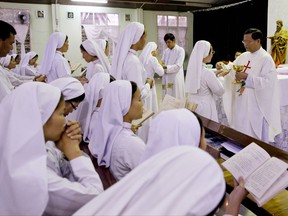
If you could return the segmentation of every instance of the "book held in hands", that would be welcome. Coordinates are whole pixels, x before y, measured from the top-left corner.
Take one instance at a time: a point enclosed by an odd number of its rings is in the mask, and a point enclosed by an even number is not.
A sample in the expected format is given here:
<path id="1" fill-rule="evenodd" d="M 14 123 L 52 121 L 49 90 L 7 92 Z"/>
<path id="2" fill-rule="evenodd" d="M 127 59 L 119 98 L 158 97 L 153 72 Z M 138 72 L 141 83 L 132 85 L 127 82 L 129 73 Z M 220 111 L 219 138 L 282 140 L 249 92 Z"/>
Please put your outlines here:
<path id="1" fill-rule="evenodd" d="M 288 164 L 281 160 L 275 157 L 271 157 L 265 150 L 255 143 L 251 143 L 242 150 L 224 162 L 223 161 L 222 166 L 228 170 L 233 176 L 237 181 L 241 175 L 245 182 L 245 187 L 260 208 L 263 205 L 283 190 L 288 186 Z"/>

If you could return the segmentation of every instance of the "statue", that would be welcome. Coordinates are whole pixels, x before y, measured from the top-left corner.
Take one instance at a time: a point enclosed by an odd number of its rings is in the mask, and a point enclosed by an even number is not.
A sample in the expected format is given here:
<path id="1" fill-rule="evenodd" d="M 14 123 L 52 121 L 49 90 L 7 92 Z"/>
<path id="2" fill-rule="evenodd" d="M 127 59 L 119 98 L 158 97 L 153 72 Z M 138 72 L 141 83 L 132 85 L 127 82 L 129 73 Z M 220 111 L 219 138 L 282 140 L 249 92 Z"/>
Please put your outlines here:
<path id="1" fill-rule="evenodd" d="M 282 20 L 277 20 L 276 23 L 276 30 L 274 36 L 266 37 L 269 39 L 271 39 L 271 54 L 276 66 L 277 68 L 279 64 L 285 64 L 286 60 L 286 52 L 287 48 L 288 32 L 283 28 L 283 24 Z"/>

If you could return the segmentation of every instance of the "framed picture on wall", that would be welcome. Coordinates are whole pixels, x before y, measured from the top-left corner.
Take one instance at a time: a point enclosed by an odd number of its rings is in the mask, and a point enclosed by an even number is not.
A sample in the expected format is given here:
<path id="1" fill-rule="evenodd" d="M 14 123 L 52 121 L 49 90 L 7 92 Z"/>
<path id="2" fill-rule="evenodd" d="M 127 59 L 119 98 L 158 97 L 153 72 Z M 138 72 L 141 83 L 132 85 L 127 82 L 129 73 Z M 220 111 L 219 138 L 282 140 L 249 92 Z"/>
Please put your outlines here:
<path id="1" fill-rule="evenodd" d="M 44 18 L 45 17 L 45 13 L 44 10 L 37 10 L 36 13 L 37 18 Z"/>
<path id="2" fill-rule="evenodd" d="M 74 12 L 67 12 L 67 18 L 69 19 L 73 19 L 74 17 Z"/>

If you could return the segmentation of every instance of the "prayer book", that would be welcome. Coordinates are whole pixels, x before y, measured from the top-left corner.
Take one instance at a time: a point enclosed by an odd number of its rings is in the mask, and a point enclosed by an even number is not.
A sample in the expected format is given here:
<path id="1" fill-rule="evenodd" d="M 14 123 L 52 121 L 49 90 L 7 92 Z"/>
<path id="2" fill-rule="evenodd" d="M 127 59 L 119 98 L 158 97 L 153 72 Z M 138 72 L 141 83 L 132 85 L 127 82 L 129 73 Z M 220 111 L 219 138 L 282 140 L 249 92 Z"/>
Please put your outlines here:
<path id="1" fill-rule="evenodd" d="M 134 120 L 132 121 L 132 125 L 139 126 L 148 119 L 154 115 L 154 112 L 150 110 L 144 110 L 144 112 L 141 119 Z"/>
<path id="2" fill-rule="evenodd" d="M 223 161 L 222 166 L 228 170 L 232 174 L 237 181 L 241 175 L 244 179 L 245 183 L 245 187 L 249 192 L 259 207 L 263 206 L 267 202 L 283 190 L 288 186 L 288 164 L 281 160 L 275 157 L 271 157 L 265 150 L 255 143 L 251 143 L 242 150 L 224 162 Z"/>
<path id="3" fill-rule="evenodd" d="M 176 109 L 183 108 L 187 108 L 188 110 L 195 111 L 197 107 L 197 105 L 196 103 L 188 102 L 188 101 L 184 99 L 185 100 L 180 100 L 170 95 L 166 94 L 162 102 L 160 107 L 159 112 L 165 110 Z"/>

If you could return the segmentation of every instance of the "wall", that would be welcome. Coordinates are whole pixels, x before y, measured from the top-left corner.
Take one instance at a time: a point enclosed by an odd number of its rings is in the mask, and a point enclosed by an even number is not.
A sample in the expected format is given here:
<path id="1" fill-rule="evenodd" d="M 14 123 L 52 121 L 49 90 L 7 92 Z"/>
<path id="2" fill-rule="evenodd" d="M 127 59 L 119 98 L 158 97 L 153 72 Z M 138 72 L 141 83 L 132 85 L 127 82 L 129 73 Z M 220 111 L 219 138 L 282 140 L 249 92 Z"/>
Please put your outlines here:
<path id="1" fill-rule="evenodd" d="M 143 22 L 147 31 L 147 42 L 153 41 L 157 43 L 158 39 L 157 34 L 157 15 L 168 15 L 177 16 L 175 15 L 182 16 L 186 16 L 189 18 L 187 19 L 188 23 L 187 37 L 188 43 L 188 50 L 185 51 L 187 55 L 184 62 L 184 69 L 186 69 L 189 59 L 190 54 L 192 50 L 193 40 L 193 14 L 191 13 L 186 13 L 180 12 L 182 13 L 174 12 L 173 12 L 153 11 L 144 11 L 144 22 Z M 177 43 L 177 39 L 176 37 L 176 41 Z"/>
<path id="2" fill-rule="evenodd" d="M 287 11 L 288 5 L 288 1 L 286 0 L 268 0 L 268 12 L 267 31 L 267 36 L 273 36 L 276 30 L 276 20 L 282 20 L 283 22 L 283 26 L 287 31 L 288 29 L 288 15 Z M 267 40 L 267 49 L 270 53 L 271 45 L 270 41 L 268 38 Z M 286 60 L 287 58 L 288 60 L 288 52 L 287 55 Z M 287 64 L 287 60 L 286 61 Z"/>
<path id="3" fill-rule="evenodd" d="M 31 49 L 40 54 L 39 56 L 41 60 L 42 52 L 43 54 L 44 50 L 45 42 L 47 41 L 49 36 L 52 31 L 52 23 L 51 21 L 52 17 L 51 9 L 51 5 L 45 5 L 41 4 L 37 5 L 33 4 L 29 4 L 11 3 L 1 2 L 1 8 L 16 9 L 28 9 L 30 12 L 30 23 L 31 45 Z M 37 10 L 41 10 L 45 11 L 45 18 L 37 18 L 36 13 Z"/>
<path id="4" fill-rule="evenodd" d="M 85 6 L 63 5 L 59 5 L 51 4 L 53 5 L 33 4 L 21 4 L 1 2 L 1 8 L 28 9 L 30 13 L 31 47 L 31 49 L 39 54 L 39 62 L 41 63 L 45 46 L 49 36 L 53 31 L 58 30 L 66 33 L 69 37 L 70 46 L 69 47 L 69 51 L 64 55 L 73 62 L 80 62 L 84 65 L 85 63 L 81 56 L 79 49 L 79 46 L 81 42 L 81 27 L 80 12 L 119 13 L 120 28 L 120 32 L 129 22 L 125 21 L 125 14 L 131 14 L 131 21 L 138 21 L 144 24 L 148 34 L 147 41 L 153 41 L 157 42 L 157 14 L 174 15 L 184 15 L 189 17 L 188 22 L 188 33 L 187 35 L 190 46 L 187 52 L 190 54 L 193 42 L 192 34 L 193 24 L 193 14 L 189 13 L 185 13 L 152 11 L 144 11 L 141 9 L 129 9 L 115 8 L 99 7 Z M 45 18 L 39 18 L 35 15 L 37 10 L 45 10 Z M 74 12 L 74 19 L 68 19 L 67 17 L 67 12 Z"/>

